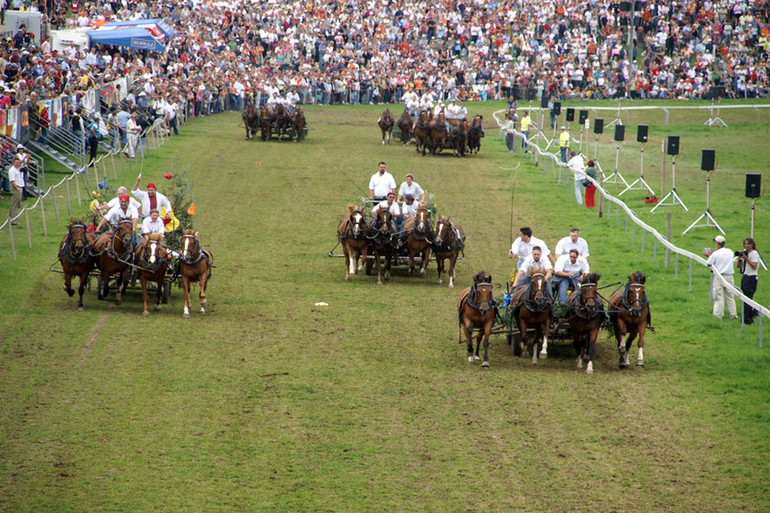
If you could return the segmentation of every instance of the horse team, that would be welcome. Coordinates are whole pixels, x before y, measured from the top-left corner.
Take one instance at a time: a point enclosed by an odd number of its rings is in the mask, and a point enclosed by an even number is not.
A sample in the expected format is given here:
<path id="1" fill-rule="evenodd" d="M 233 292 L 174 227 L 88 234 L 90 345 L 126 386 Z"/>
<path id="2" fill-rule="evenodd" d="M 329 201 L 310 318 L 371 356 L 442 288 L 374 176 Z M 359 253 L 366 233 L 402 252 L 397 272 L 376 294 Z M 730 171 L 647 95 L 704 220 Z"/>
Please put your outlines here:
<path id="1" fill-rule="evenodd" d="M 388 209 L 380 209 L 374 217 L 367 218 L 364 208 L 352 205 L 348 205 L 348 214 L 340 221 L 337 231 L 338 240 L 342 246 L 345 259 L 345 279 L 349 280 L 352 275 L 363 269 L 368 257 L 372 256 L 377 272 L 379 285 L 390 277 L 390 271 L 393 260 L 401 254 L 408 257 L 410 275 L 415 272 L 415 257 L 420 257 L 420 276 L 426 276 L 431 251 L 435 255 L 438 272 L 438 284 L 444 283 L 441 276 L 445 271 L 445 262 L 448 261 L 446 272 L 449 278 L 449 288 L 454 287 L 455 267 L 459 255 L 464 248 L 465 236 L 462 226 L 439 214 L 435 227 L 430 217 L 427 205 L 423 204 L 418 207 L 416 215 L 406 220 L 402 230 L 399 230 Z"/>
<path id="2" fill-rule="evenodd" d="M 71 298 L 75 293 L 71 286 L 73 277 L 77 276 L 80 280 L 78 291 L 78 309 L 83 310 L 83 293 L 92 271 L 98 270 L 101 283 L 98 292 L 98 299 L 107 299 L 109 295 L 109 279 L 115 276 L 116 292 L 116 304 L 120 304 L 127 287 L 133 269 L 141 284 L 144 305 L 143 314 L 148 316 L 149 283 L 156 283 L 156 295 L 155 312 L 161 309 L 162 292 L 170 268 L 174 270 L 171 281 L 181 278 L 184 295 L 184 317 L 189 318 L 190 283 L 198 283 L 200 287 L 200 312 L 204 314 L 207 303 L 205 291 L 211 272 L 213 257 L 209 251 L 201 247 L 196 230 L 183 230 L 181 246 L 177 259 L 172 258 L 172 253 L 163 243 L 163 234 L 148 234 L 136 248 L 132 247 L 133 227 L 130 220 L 123 220 L 113 231 L 97 236 L 90 232 L 83 221 L 72 221 L 61 244 L 58 257 L 63 270 L 65 291 Z"/>
<path id="3" fill-rule="evenodd" d="M 644 366 L 643 348 L 645 334 L 648 328 L 652 330 L 650 309 L 645 290 L 646 277 L 641 271 L 637 271 L 628 277 L 628 281 L 622 289 L 617 290 L 605 301 L 598 292 L 597 287 L 600 277 L 596 272 L 588 274 L 577 289 L 570 294 L 566 319 L 569 325 L 569 333 L 577 354 L 577 368 L 581 370 L 586 361 L 585 373 L 592 374 L 594 369 L 595 346 L 601 326 L 611 326 L 617 344 L 620 368 L 630 367 L 629 356 L 633 341 L 638 337 L 638 351 L 637 366 Z M 549 285 L 543 274 L 533 269 L 528 284 L 515 288 L 504 308 L 508 308 L 522 339 L 514 347 L 514 353 L 526 357 L 530 340 L 532 344 L 532 363 L 536 364 L 538 360 L 547 358 L 548 338 L 552 323 L 552 301 L 546 289 Z M 496 303 L 491 284 L 491 277 L 481 271 L 474 276 L 474 284 L 462 291 L 458 304 L 459 322 L 467 343 L 467 356 L 470 363 L 481 360 L 483 369 L 489 367 L 488 352 L 489 340 L 501 306 Z M 475 352 L 473 346 L 473 331 L 477 331 Z M 478 355 L 483 341 L 484 351 L 483 359 Z"/>
<path id="4" fill-rule="evenodd" d="M 428 152 L 435 155 L 443 150 L 451 150 L 455 156 L 460 157 L 479 152 L 481 145 L 481 139 L 484 135 L 482 123 L 483 116 L 477 114 L 470 122 L 466 119 L 448 119 L 443 112 L 433 116 L 429 110 L 421 110 L 414 120 L 406 109 L 397 122 L 400 132 L 401 145 L 407 145 L 414 139 L 416 151 L 424 156 Z M 389 109 L 385 109 L 377 122 L 382 134 L 382 144 L 390 144 L 391 134 L 396 123 Z"/>
<path id="5" fill-rule="evenodd" d="M 242 121 L 246 131 L 246 140 L 254 138 L 259 130 L 261 139 L 265 142 L 274 135 L 279 140 L 288 139 L 299 143 L 305 134 L 307 122 L 303 111 L 300 106 L 295 106 L 292 113 L 284 104 L 279 104 L 269 107 L 265 105 L 259 110 L 253 102 L 248 102 L 242 113 Z"/>

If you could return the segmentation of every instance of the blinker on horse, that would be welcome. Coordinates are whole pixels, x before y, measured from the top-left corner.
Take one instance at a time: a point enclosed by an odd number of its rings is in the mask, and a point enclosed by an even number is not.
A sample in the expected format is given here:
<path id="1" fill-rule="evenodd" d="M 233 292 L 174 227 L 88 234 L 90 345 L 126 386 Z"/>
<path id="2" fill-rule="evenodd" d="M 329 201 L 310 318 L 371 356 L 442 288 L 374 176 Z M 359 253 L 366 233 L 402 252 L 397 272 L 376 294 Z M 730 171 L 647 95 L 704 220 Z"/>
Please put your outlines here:
<path id="1" fill-rule="evenodd" d="M 493 293 L 492 276 L 487 276 L 483 270 L 474 275 L 474 285 L 463 290 L 458 301 L 458 312 L 459 322 L 463 329 L 467 344 L 467 354 L 469 363 L 480 360 L 479 353 L 481 344 L 483 339 L 484 353 L 482 364 L 482 368 L 489 368 L 488 354 L 489 340 L 497 311 L 497 307 Z M 473 347 L 473 333 L 474 329 L 478 330 L 475 353 Z"/>

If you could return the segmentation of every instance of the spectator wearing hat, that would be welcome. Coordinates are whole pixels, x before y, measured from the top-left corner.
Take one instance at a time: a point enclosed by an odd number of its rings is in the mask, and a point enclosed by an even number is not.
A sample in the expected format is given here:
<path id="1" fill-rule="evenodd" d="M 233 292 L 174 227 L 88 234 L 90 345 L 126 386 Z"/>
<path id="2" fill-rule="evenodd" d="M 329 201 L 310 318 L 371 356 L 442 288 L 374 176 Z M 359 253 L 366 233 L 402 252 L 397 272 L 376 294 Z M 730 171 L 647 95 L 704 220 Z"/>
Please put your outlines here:
<path id="1" fill-rule="evenodd" d="M 141 174 L 137 179 L 131 193 L 142 203 L 141 212 L 142 218 L 149 216 L 152 209 L 166 210 L 165 221 L 171 221 L 173 210 L 170 202 L 166 196 L 156 191 L 156 187 L 154 183 L 147 183 L 147 191 L 143 191 L 138 187 L 141 180 Z"/>
<path id="2" fill-rule="evenodd" d="M 723 280 L 712 276 L 713 316 L 722 320 L 724 312 L 725 302 L 727 302 L 728 311 L 731 318 L 737 319 L 736 307 L 732 290 L 727 285 L 734 286 L 733 251 L 725 247 L 726 240 L 722 235 L 718 235 L 713 239 L 716 251 L 706 248 L 703 253 L 708 259 L 707 264 L 714 274 L 719 274 Z"/>

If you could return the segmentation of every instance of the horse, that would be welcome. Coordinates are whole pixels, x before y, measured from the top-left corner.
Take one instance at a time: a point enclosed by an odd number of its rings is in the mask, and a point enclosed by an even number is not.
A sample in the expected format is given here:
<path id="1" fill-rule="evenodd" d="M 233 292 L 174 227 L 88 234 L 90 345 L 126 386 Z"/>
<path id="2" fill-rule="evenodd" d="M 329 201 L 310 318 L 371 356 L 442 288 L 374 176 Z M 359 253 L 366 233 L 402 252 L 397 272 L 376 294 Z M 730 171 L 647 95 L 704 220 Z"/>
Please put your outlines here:
<path id="1" fill-rule="evenodd" d="M 303 136 L 303 135 L 306 124 L 306 119 L 304 113 L 300 107 L 296 106 L 293 114 L 291 118 L 292 128 L 294 139 L 298 144 Z"/>
<path id="2" fill-rule="evenodd" d="M 452 144 L 456 156 L 460 157 L 464 156 L 467 148 L 468 132 L 470 127 L 467 120 L 463 118 L 453 130 L 452 138 Z"/>
<path id="3" fill-rule="evenodd" d="M 213 256 L 209 251 L 201 247 L 197 230 L 184 229 L 181 242 L 181 248 L 179 258 L 179 273 L 181 277 L 184 295 L 184 318 L 189 318 L 190 288 L 191 283 L 200 283 L 200 313 L 204 315 L 207 302 L 205 293 L 207 284 L 211 276 L 211 268 L 213 264 Z"/>
<path id="4" fill-rule="evenodd" d="M 349 280 L 351 274 L 356 274 L 362 267 L 366 261 L 369 242 L 367 238 L 369 226 L 366 222 L 362 209 L 352 205 L 348 205 L 349 214 L 342 219 L 338 226 L 337 236 L 343 247 L 343 251 L 345 258 L 346 272 L 345 279 Z M 360 256 L 362 264 L 358 267 L 358 260 Z"/>
<path id="5" fill-rule="evenodd" d="M 420 112 L 420 113 L 413 130 L 413 134 L 415 139 L 416 151 L 419 152 L 422 147 L 422 154 L 424 157 L 426 148 L 430 142 L 430 114 L 424 110 Z"/>
<path id="6" fill-rule="evenodd" d="M 402 239 L 405 239 L 407 248 L 409 253 L 409 273 L 412 274 L 415 267 L 414 260 L 415 254 L 421 254 L 422 262 L 421 260 L 420 274 L 424 277 L 426 273 L 430 255 L 431 245 L 433 238 L 433 227 L 429 217 L 428 206 L 425 204 L 418 206 L 416 214 L 405 221 L 402 234 Z"/>
<path id="7" fill-rule="evenodd" d="M 395 222 L 389 209 L 387 207 L 379 209 L 372 221 L 370 228 L 370 232 L 368 236 L 371 241 L 378 275 L 378 285 L 382 284 L 383 269 L 386 281 L 390 278 L 390 269 L 397 239 L 397 230 L 395 226 Z M 384 257 L 385 261 L 384 266 L 384 270 L 379 257 Z"/>
<path id="8" fill-rule="evenodd" d="M 73 220 L 68 227 L 68 231 L 62 241 L 58 255 L 64 274 L 64 289 L 70 298 L 76 293 L 71 287 L 71 280 L 73 276 L 79 276 L 80 280 L 78 291 L 79 296 L 78 305 L 78 310 L 84 310 L 83 301 L 83 293 L 94 261 L 91 249 L 95 238 L 93 234 L 88 232 L 82 220 Z"/>
<path id="9" fill-rule="evenodd" d="M 394 125 L 394 119 L 388 108 L 382 114 L 378 121 L 378 125 L 382 133 L 382 144 L 390 143 L 391 133 L 393 129 Z"/>
<path id="10" fill-rule="evenodd" d="M 455 268 L 456 262 L 459 254 L 464 248 L 465 235 L 461 226 L 451 221 L 450 218 L 440 215 L 436 225 L 433 249 L 436 258 L 438 274 L 438 284 L 443 284 L 441 274 L 444 270 L 444 260 L 449 260 L 449 269 L 447 273 L 449 277 L 449 288 L 454 288 Z"/>
<path id="11" fill-rule="evenodd" d="M 262 141 L 266 141 L 270 138 L 272 129 L 273 122 L 275 121 L 275 112 L 270 110 L 267 105 L 263 105 L 260 110 L 260 123 L 261 137 Z"/>
<path id="12" fill-rule="evenodd" d="M 399 127 L 401 135 L 401 144 L 406 146 L 409 142 L 412 134 L 412 121 L 409 115 L 408 110 L 404 110 L 404 111 L 398 122 Z"/>
<path id="13" fill-rule="evenodd" d="M 522 356 L 526 357 L 529 343 L 529 329 L 534 329 L 535 333 L 532 339 L 533 347 L 532 352 L 533 356 L 532 363 L 536 364 L 538 360 L 537 341 L 543 338 L 539 356 L 542 360 L 547 358 L 547 339 L 549 334 L 552 306 L 552 302 L 546 289 L 549 285 L 543 273 L 533 267 L 529 272 L 530 283 L 518 286 L 513 292 L 511 303 L 512 313 L 521 337 L 519 344 L 519 350 Z"/>
<path id="14" fill-rule="evenodd" d="M 137 273 L 141 283 L 144 304 L 143 315 L 149 315 L 148 306 L 148 291 L 147 286 L 148 282 L 154 282 L 157 286 L 157 298 L 154 310 L 157 311 L 161 309 L 161 303 L 163 288 L 169 261 L 170 255 L 162 243 L 163 239 L 163 234 L 159 233 L 153 233 L 145 235 L 145 240 L 137 246 L 134 255 L 134 261 L 136 265 Z"/>
<path id="15" fill-rule="evenodd" d="M 95 250 L 96 264 L 102 275 L 102 287 L 98 292 L 98 299 L 106 299 L 109 294 L 109 277 L 117 274 L 116 304 L 121 304 L 123 295 L 128 285 L 128 278 L 132 253 L 132 241 L 134 230 L 132 219 L 122 219 L 112 233 L 104 233 L 95 241 L 93 246 Z"/>
<path id="16" fill-rule="evenodd" d="M 481 145 L 481 139 L 484 135 L 482 124 L 483 116 L 477 114 L 474 118 L 470 128 L 468 132 L 468 139 L 469 153 L 473 154 L 474 148 L 477 155 Z"/>
<path id="17" fill-rule="evenodd" d="M 620 355 L 619 368 L 629 368 L 629 353 L 633 341 L 638 335 L 638 353 L 637 366 L 644 366 L 643 352 L 645 332 L 651 323 L 650 309 L 645 290 L 646 276 L 640 271 L 636 271 L 628 277 L 629 281 L 622 290 L 618 290 L 612 294 L 609 300 L 610 321 L 612 324 Z M 654 329 L 650 326 L 651 331 Z"/>
<path id="18" fill-rule="evenodd" d="M 286 108 L 283 104 L 277 104 L 275 114 L 275 120 L 274 124 L 277 134 L 279 142 L 282 137 L 288 134 L 290 137 L 289 131 L 292 125 L 292 119 Z"/>
<path id="19" fill-rule="evenodd" d="M 445 144 L 450 136 L 447 132 L 445 115 L 441 112 L 430 124 L 431 153 L 435 154 L 439 152 L 444 148 Z"/>
<path id="20" fill-rule="evenodd" d="M 249 101 L 242 113 L 242 118 L 246 133 L 246 140 L 253 138 L 259 129 L 260 123 L 260 112 L 253 103 Z"/>
<path id="21" fill-rule="evenodd" d="M 464 289 L 461 294 L 458 303 L 458 311 L 459 323 L 464 329 L 464 333 L 467 340 L 467 354 L 469 363 L 480 360 L 479 353 L 482 340 L 484 345 L 484 356 L 482 362 L 482 368 L 489 368 L 488 353 L 489 339 L 497 310 L 497 306 L 493 296 L 492 276 L 486 276 L 483 270 L 474 275 L 474 284 Z M 478 330 L 476 349 L 474 355 L 473 346 L 473 334 L 474 328 Z"/>
<path id="22" fill-rule="evenodd" d="M 596 340 L 600 329 L 606 319 L 606 314 L 601 296 L 597 293 L 597 285 L 601 276 L 597 273 L 590 273 L 581 282 L 581 287 L 572 292 L 568 299 L 568 315 L 571 335 L 577 354 L 577 368 L 582 369 L 584 356 L 588 361 L 586 367 L 586 374 L 593 374 L 593 359 Z"/>

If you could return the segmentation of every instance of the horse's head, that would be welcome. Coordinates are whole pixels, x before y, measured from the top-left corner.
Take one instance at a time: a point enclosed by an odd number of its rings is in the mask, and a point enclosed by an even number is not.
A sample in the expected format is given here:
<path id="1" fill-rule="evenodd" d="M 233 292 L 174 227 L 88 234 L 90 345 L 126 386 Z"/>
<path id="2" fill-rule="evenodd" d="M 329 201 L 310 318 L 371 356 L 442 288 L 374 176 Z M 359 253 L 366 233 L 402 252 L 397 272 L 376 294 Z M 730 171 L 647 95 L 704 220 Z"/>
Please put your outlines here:
<path id="1" fill-rule="evenodd" d="M 530 271 L 531 286 L 530 284 L 530 299 L 538 306 L 544 305 L 547 301 L 548 296 L 546 292 L 547 282 L 543 273 L 536 269 L 532 268 Z"/>
<path id="2" fill-rule="evenodd" d="M 70 253 L 73 255 L 81 255 L 87 246 L 88 245 L 87 230 L 82 220 L 73 220 L 68 227 L 68 241 L 70 249 Z"/>
<path id="3" fill-rule="evenodd" d="M 122 219 L 115 230 L 114 235 L 114 239 L 118 240 L 122 243 L 124 251 L 131 248 L 134 230 L 133 222 L 129 219 Z"/>
<path id="4" fill-rule="evenodd" d="M 597 273 L 590 273 L 581 281 L 580 296 L 581 307 L 585 310 L 592 311 L 592 312 L 597 310 L 602 307 L 602 302 L 598 294 L 597 287 L 598 282 L 601 276 Z"/>
<path id="5" fill-rule="evenodd" d="M 477 273 L 474 277 L 473 294 L 473 299 L 482 315 L 484 315 L 495 307 L 492 279 L 491 275 L 487 276 L 483 270 Z"/>
<path id="6" fill-rule="evenodd" d="M 429 213 L 427 205 L 420 205 L 417 209 L 415 220 L 416 225 L 418 233 L 425 233 L 429 226 Z"/>
<path id="7" fill-rule="evenodd" d="M 354 237 L 358 238 L 363 235 L 366 230 L 366 225 L 363 212 L 361 209 L 351 205 L 347 208 L 349 208 L 349 229 L 353 232 Z"/>
<path id="8" fill-rule="evenodd" d="M 628 305 L 631 313 L 636 316 L 640 316 L 643 308 L 646 306 L 647 302 L 645 288 L 646 277 L 641 271 L 637 271 L 628 277 L 630 282 L 626 285 L 625 301 Z"/>
<path id="9" fill-rule="evenodd" d="M 483 116 L 481 115 L 476 115 L 473 120 L 472 125 L 472 127 L 477 128 L 481 128 L 482 124 Z"/>
<path id="10" fill-rule="evenodd" d="M 158 233 L 146 234 L 146 242 L 141 249 L 141 254 L 138 254 L 139 260 L 148 262 L 150 265 L 154 265 L 165 260 L 167 256 L 165 249 L 162 245 L 163 238 L 163 234 Z"/>
<path id="11" fill-rule="evenodd" d="M 376 215 L 376 226 L 380 232 L 388 232 L 390 229 L 390 224 L 392 215 L 389 208 L 380 208 Z"/>
<path id="12" fill-rule="evenodd" d="M 183 232 L 181 246 L 180 257 L 182 260 L 187 262 L 194 261 L 198 258 L 200 250 L 200 246 L 198 238 L 198 233 L 196 230 L 186 229 Z"/>
<path id="13" fill-rule="evenodd" d="M 436 234 L 435 239 L 436 245 L 440 246 L 444 245 L 445 240 L 451 240 L 451 222 L 449 218 L 439 215 L 436 227 Z"/>

